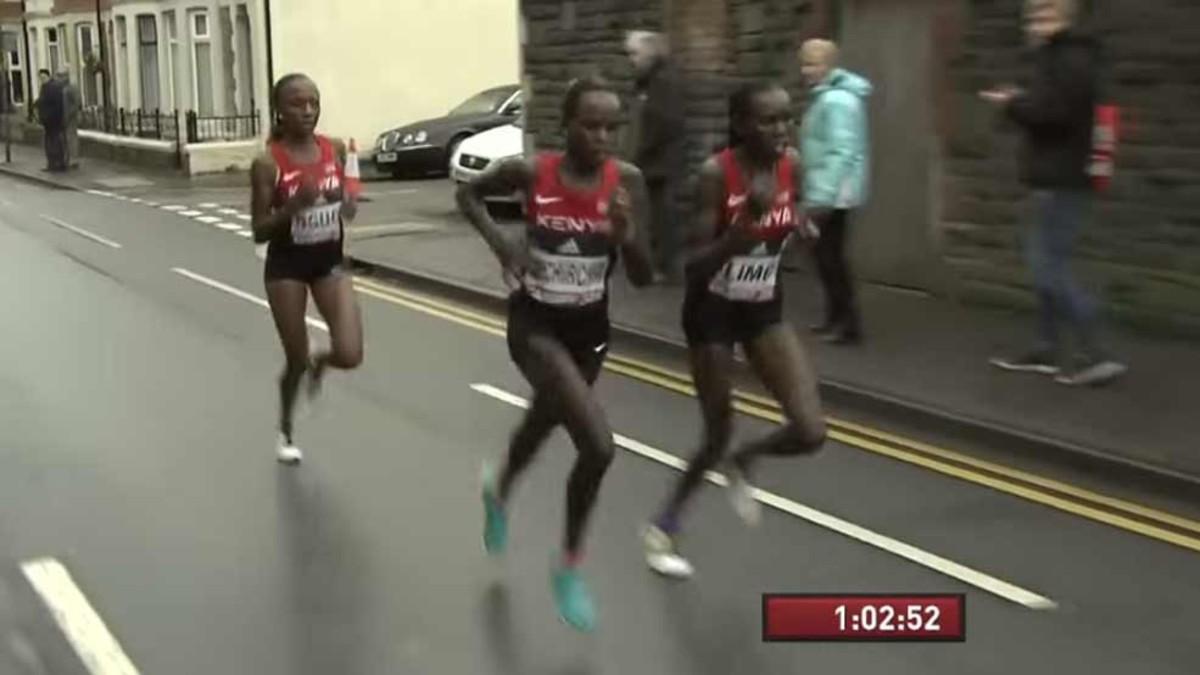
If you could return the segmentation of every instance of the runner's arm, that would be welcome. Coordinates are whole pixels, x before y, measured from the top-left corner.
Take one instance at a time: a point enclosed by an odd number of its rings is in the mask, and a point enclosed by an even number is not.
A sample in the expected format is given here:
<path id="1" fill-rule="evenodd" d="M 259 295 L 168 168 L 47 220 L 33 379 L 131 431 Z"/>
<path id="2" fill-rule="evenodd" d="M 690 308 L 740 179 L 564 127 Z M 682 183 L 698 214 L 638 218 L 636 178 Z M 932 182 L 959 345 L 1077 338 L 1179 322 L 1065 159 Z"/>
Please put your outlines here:
<path id="1" fill-rule="evenodd" d="M 508 195 L 521 190 L 528 191 L 534 174 L 531 163 L 523 159 L 512 159 L 494 165 L 467 183 L 460 186 L 455 194 L 459 209 L 481 235 L 505 268 L 510 266 L 516 254 L 513 244 L 500 230 L 488 212 L 484 200 L 485 196 Z"/>
<path id="2" fill-rule="evenodd" d="M 265 243 L 275 238 L 280 231 L 288 228 L 294 213 L 289 204 L 279 209 L 272 209 L 277 170 L 275 160 L 266 153 L 255 158 L 250 171 L 252 230 L 255 243 Z"/>
<path id="3" fill-rule="evenodd" d="M 724 196 L 723 173 L 715 158 L 709 158 L 701 168 L 698 183 L 697 216 L 689 236 L 685 272 L 689 281 L 709 279 L 734 255 L 750 250 L 752 244 L 742 236 L 741 228 L 731 225 L 720 237 L 716 234 L 718 225 L 722 217 L 722 203 Z"/>
<path id="4" fill-rule="evenodd" d="M 633 165 L 621 162 L 621 182 L 629 197 L 632 222 L 630 236 L 619 247 L 626 275 L 631 284 L 639 288 L 649 285 L 653 282 L 653 269 L 646 243 L 649 223 L 649 201 L 645 181 L 641 171 Z"/>

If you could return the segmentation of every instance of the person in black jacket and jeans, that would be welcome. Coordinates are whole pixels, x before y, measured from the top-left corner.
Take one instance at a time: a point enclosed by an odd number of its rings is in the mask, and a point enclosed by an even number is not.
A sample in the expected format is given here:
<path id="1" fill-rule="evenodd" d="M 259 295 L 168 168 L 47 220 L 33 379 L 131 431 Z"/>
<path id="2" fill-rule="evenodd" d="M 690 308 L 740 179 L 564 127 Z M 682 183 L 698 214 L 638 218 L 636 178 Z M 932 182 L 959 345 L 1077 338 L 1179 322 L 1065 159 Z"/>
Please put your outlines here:
<path id="1" fill-rule="evenodd" d="M 1000 107 L 1008 118 L 1019 126 L 1025 138 L 1021 160 L 1022 179 L 1032 190 L 1034 219 L 1025 248 L 1033 275 L 1039 306 L 1039 345 L 1029 353 L 1016 358 L 993 358 L 992 364 L 1005 370 L 1055 375 L 1061 384 L 1092 385 L 1107 383 L 1124 373 L 1125 366 L 1104 356 L 1096 341 L 1097 303 L 1074 280 L 1069 267 L 1074 240 L 1091 215 L 1091 179 L 1088 169 L 1093 139 L 1094 110 L 1098 99 L 1099 67 L 1099 44 L 1072 29 L 1077 7 L 1074 0 L 1027 0 L 1025 10 L 1026 31 L 1035 48 L 1033 69 L 1028 88 L 1004 87 L 980 93 L 983 99 Z M 1077 355 L 1064 353 L 1061 329 L 1067 327 L 1076 335 Z"/>
<path id="2" fill-rule="evenodd" d="M 658 32 L 632 31 L 627 35 L 626 52 L 633 67 L 635 79 L 635 98 L 631 113 L 631 128 L 626 150 L 630 161 L 641 170 L 646 180 L 651 211 L 650 230 L 657 280 L 678 281 L 682 278 L 680 260 L 681 225 L 676 208 L 679 181 L 683 178 L 685 161 L 684 106 L 679 76 L 669 62 L 669 53 L 666 37 Z"/>

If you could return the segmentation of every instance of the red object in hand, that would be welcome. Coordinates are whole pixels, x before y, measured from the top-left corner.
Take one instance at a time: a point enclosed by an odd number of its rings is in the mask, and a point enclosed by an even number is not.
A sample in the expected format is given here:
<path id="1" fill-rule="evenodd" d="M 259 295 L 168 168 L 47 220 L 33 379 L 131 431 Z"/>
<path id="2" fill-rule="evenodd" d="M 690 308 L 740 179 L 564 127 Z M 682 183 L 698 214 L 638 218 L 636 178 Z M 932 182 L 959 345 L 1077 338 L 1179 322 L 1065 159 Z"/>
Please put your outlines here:
<path id="1" fill-rule="evenodd" d="M 1094 116 L 1093 143 L 1089 170 L 1095 190 L 1103 192 L 1110 187 L 1115 168 L 1115 157 L 1119 128 L 1119 107 L 1109 104 L 1096 105 Z"/>

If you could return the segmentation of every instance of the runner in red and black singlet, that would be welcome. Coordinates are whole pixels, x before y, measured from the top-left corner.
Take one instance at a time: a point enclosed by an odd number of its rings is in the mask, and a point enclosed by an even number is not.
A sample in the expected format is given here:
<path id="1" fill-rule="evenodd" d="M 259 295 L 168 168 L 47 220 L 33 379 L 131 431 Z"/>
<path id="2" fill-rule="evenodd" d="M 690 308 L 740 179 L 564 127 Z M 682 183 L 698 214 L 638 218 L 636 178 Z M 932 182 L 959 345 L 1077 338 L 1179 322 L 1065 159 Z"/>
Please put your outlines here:
<path id="1" fill-rule="evenodd" d="M 302 379 L 309 374 L 309 395 L 316 396 L 325 368 L 354 369 L 362 362 L 361 318 L 349 276 L 342 271 L 344 226 L 357 212 L 357 204 L 345 189 L 345 146 L 314 133 L 320 114 L 320 97 L 315 84 L 306 76 L 296 74 L 283 77 L 272 90 L 276 118 L 267 152 L 255 160 L 251 171 L 253 228 L 255 243 L 269 243 L 264 270 L 266 292 L 286 357 L 286 366 L 280 378 L 280 435 L 276 449 L 278 460 L 293 464 L 303 457 L 293 440 L 293 410 Z M 329 328 L 331 348 L 310 359 L 306 319 L 307 300 L 309 291 Z"/>
<path id="2" fill-rule="evenodd" d="M 708 160 L 701 170 L 698 221 L 688 256 L 683 322 L 705 428 L 704 441 L 662 511 L 644 533 L 647 563 L 658 572 L 677 577 L 691 576 L 693 566 L 678 553 L 675 540 L 684 508 L 709 471 L 725 457 L 732 435 L 733 414 L 731 396 L 735 343 L 741 345 L 758 377 L 779 402 L 788 421 L 781 429 L 734 452 L 725 466 L 732 500 L 738 513 L 751 525 L 759 519 L 759 507 L 748 481 L 749 472 L 759 457 L 800 455 L 817 451 L 823 445 L 825 430 L 815 373 L 793 329 L 782 319 L 782 290 L 779 273 L 780 256 L 791 237 L 810 238 L 816 234 L 803 217 L 796 190 L 802 183 L 799 155 L 789 147 L 791 102 L 785 90 L 770 83 L 745 86 L 730 98 L 731 147 Z"/>
<path id="3" fill-rule="evenodd" d="M 653 278 L 647 252 L 637 243 L 636 228 L 646 222 L 645 184 L 637 168 L 609 157 L 620 110 L 620 101 L 608 83 L 588 78 L 572 84 L 563 103 L 566 153 L 541 153 L 531 161 L 518 160 L 501 163 L 458 191 L 459 206 L 492 247 L 510 280 L 520 285 L 509 301 L 508 340 L 510 356 L 534 389 L 533 403 L 513 435 L 505 463 L 497 474 L 485 468 L 483 494 L 485 509 L 484 546 L 490 554 L 502 553 L 507 543 L 507 504 L 514 484 L 555 427 L 565 425 L 579 453 L 567 484 L 567 517 L 563 561 L 553 569 L 552 584 L 560 615 L 570 625 L 586 631 L 595 624 L 595 607 L 579 569 L 585 528 L 603 477 L 614 455 L 613 439 L 603 410 L 591 390 L 607 353 L 609 335 L 608 282 L 619 253 L 630 281 L 640 287 Z M 520 190 L 528 196 L 528 223 L 523 247 L 507 240 L 489 216 L 482 199 L 493 194 L 510 194 Z"/>

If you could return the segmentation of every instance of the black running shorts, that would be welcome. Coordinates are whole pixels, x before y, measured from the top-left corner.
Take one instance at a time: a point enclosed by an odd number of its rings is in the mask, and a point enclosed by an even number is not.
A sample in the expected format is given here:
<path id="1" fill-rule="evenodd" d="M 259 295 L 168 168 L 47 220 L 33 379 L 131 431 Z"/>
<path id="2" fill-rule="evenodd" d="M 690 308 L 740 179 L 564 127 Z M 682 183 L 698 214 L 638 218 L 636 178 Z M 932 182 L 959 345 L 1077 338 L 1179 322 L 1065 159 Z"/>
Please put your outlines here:
<path id="1" fill-rule="evenodd" d="M 530 337 L 542 336 L 554 339 L 565 347 L 589 385 L 594 383 L 599 374 L 608 351 L 610 328 L 606 301 L 598 302 L 595 306 L 577 309 L 555 307 L 541 303 L 518 291 L 509 298 L 507 341 L 511 359 L 523 370 L 529 351 Z"/>
<path id="2" fill-rule="evenodd" d="M 691 284 L 686 292 L 682 315 L 682 325 L 689 346 L 712 344 L 732 345 L 736 343 L 746 344 L 753 341 L 768 329 L 782 322 L 782 289 L 777 290 L 774 300 L 764 302 L 752 302 L 732 301 L 712 293 L 702 286 Z"/>

